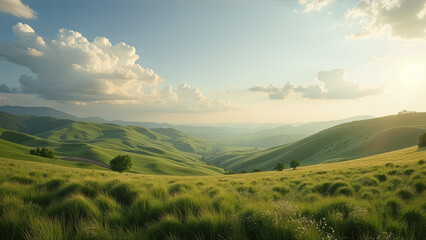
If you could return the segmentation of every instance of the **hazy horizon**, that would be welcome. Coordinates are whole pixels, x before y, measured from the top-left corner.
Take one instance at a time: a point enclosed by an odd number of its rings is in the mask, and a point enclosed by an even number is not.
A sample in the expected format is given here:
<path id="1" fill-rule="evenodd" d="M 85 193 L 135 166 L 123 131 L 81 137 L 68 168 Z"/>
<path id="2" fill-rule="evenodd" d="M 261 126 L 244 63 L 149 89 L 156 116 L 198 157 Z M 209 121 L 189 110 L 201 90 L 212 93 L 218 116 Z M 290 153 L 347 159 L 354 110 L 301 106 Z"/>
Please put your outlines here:
<path id="1" fill-rule="evenodd" d="M 35 106 L 47 106 L 80 117 L 100 117 L 113 120 L 169 123 L 173 124 L 274 123 L 288 124 L 338 120 L 362 115 L 383 116 L 396 114 L 402 110 L 426 112 L 426 12 L 426 0 L 370 1 L 301 0 L 297 1 L 115 1 L 32 1 L 9 0 L 0 2 L 0 105 Z"/>

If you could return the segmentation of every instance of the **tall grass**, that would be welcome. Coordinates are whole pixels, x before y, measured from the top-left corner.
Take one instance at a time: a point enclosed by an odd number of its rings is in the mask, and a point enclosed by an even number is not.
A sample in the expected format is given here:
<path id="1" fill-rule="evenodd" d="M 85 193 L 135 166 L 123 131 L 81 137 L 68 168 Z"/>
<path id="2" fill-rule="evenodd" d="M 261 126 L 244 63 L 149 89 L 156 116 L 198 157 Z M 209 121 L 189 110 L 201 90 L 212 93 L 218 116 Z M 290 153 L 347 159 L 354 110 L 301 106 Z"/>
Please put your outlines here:
<path id="1" fill-rule="evenodd" d="M 423 239 L 426 227 L 426 164 L 419 165 L 417 158 L 402 159 L 398 157 L 375 162 L 368 166 L 356 162 L 307 167 L 302 167 L 296 171 L 251 173 L 220 176 L 190 177 L 156 176 L 76 169 L 40 163 L 0 159 L 0 220 L 0 239 L 197 239 L 387 239 Z"/>

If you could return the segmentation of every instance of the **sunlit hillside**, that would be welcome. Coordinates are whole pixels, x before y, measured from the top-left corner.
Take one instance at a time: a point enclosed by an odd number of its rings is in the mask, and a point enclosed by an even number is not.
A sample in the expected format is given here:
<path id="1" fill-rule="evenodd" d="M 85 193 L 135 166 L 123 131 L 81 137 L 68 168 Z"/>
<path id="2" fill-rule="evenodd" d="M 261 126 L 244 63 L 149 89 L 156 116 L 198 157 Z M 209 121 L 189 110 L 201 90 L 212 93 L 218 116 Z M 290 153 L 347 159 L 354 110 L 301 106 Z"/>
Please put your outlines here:
<path id="1" fill-rule="evenodd" d="M 247 153 L 241 152 L 237 154 L 232 150 L 212 155 L 207 161 L 221 167 L 239 172 L 243 170 L 250 171 L 255 168 L 260 168 L 266 170 L 271 170 L 280 162 L 287 164 L 293 159 L 299 160 L 302 165 L 309 165 L 321 163 L 346 161 L 351 159 L 383 153 L 403 148 L 417 144 L 419 136 L 426 131 L 426 113 L 408 113 L 352 122 L 339 125 L 325 130 L 296 142 L 278 147 L 255 152 L 251 151 Z"/>

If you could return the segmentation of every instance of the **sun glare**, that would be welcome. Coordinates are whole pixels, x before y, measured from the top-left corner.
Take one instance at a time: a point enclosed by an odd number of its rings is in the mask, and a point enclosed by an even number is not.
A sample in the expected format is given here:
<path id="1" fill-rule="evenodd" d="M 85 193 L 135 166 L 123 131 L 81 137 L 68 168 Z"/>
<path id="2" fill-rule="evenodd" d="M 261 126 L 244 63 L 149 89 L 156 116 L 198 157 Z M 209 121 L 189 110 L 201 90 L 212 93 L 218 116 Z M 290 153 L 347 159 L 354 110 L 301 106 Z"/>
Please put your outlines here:
<path id="1" fill-rule="evenodd" d="M 407 65 L 402 68 L 400 73 L 400 77 L 403 82 L 404 83 L 410 85 L 417 85 L 425 81 L 425 76 L 423 68 L 419 65 L 415 64 L 409 64 L 411 65 Z"/>

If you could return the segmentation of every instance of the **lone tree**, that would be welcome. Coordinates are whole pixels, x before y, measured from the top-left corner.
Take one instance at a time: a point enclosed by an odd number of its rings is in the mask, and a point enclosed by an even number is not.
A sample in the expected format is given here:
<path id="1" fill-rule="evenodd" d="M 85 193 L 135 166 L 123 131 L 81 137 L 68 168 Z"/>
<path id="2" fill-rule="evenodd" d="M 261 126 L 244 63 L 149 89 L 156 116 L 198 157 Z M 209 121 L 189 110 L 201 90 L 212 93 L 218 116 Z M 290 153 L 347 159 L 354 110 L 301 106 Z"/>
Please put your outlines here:
<path id="1" fill-rule="evenodd" d="M 132 165 L 132 160 L 130 156 L 126 154 L 127 155 L 118 155 L 111 160 L 110 163 L 111 170 L 116 171 L 122 173 L 120 172 L 126 171 L 131 169 Z"/>
<path id="2" fill-rule="evenodd" d="M 294 171 L 298 165 L 299 167 L 300 163 L 298 160 L 294 159 L 292 161 L 291 159 L 290 165 L 291 169 L 292 167 Z"/>
<path id="3" fill-rule="evenodd" d="M 280 164 L 279 162 L 273 170 L 280 171 L 282 171 L 285 167 L 284 163 L 280 162 Z"/>
<path id="4" fill-rule="evenodd" d="M 421 135 L 420 134 L 418 146 L 419 148 L 426 147 L 426 132 L 424 133 Z"/>

